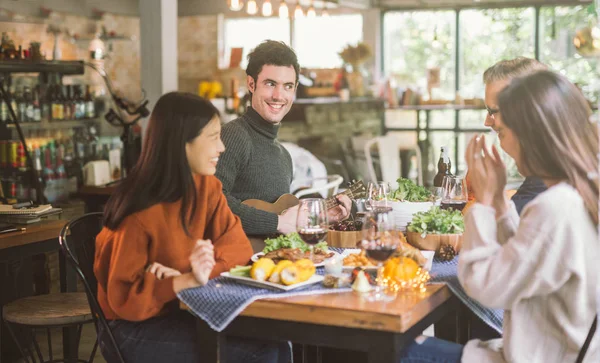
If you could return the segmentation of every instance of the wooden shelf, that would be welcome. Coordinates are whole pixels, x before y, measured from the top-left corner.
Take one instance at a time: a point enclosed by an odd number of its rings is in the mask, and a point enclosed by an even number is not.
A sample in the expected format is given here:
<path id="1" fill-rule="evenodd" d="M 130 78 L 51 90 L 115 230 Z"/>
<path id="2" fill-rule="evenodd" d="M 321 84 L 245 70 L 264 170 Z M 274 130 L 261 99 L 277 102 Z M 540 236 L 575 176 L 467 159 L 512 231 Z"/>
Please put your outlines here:
<path id="1" fill-rule="evenodd" d="M 22 130 L 51 129 L 67 129 L 77 127 L 81 127 L 86 126 L 93 123 L 97 123 L 102 120 L 99 118 L 95 118 L 93 119 L 70 120 L 56 121 L 49 121 L 45 120 L 41 122 L 24 122 L 20 123 Z M 7 128 L 12 129 L 16 129 L 16 124 L 6 124 Z"/>
<path id="2" fill-rule="evenodd" d="M 58 73 L 64 75 L 80 75 L 84 74 L 84 61 L 42 61 L 20 60 L 2 60 L 0 63 L 0 73 Z"/>

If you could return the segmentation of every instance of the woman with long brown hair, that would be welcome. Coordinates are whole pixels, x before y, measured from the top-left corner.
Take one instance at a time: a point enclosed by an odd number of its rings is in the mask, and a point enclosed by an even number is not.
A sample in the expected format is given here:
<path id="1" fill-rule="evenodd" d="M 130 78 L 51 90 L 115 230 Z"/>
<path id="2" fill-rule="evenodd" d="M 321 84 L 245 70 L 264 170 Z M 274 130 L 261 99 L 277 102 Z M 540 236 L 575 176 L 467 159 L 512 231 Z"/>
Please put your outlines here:
<path id="1" fill-rule="evenodd" d="M 471 341 L 464 347 L 462 361 L 521 362 L 574 362 L 587 336 L 597 311 L 598 262 L 600 257 L 600 244 L 598 240 L 598 127 L 590 121 L 591 110 L 581 92 L 563 76 L 549 71 L 541 71 L 512 82 L 499 96 L 499 106 L 504 126 L 497 131 L 503 149 L 514 159 L 521 175 L 541 178 L 548 188 L 527 205 L 519 218 L 514 205 L 505 196 L 506 170 L 495 147 L 489 152 L 483 137 L 472 139 L 465 153 L 478 203 L 465 216 L 465 241 L 460 255 L 458 277 L 466 292 L 485 306 L 505 309 L 502 340 L 485 342 Z M 583 362 L 600 361 L 600 337 L 594 337 Z"/>
<path id="2" fill-rule="evenodd" d="M 109 200 L 105 208 L 104 227 L 97 237 L 94 271 L 98 281 L 98 300 L 126 362 L 201 362 L 194 316 L 179 309 L 176 294 L 181 290 L 205 285 L 208 280 L 238 264 L 247 264 L 252 254 L 251 246 L 243 231 L 240 220 L 230 210 L 218 179 L 214 175 L 219 156 L 225 150 L 220 135 L 221 127 L 217 109 L 208 101 L 192 94 L 173 92 L 164 95 L 157 101 L 149 121 L 145 140 L 139 161 Z M 229 359 L 234 362 L 287 362 L 289 358 L 287 344 L 278 345 L 273 343 L 233 338 L 227 345 Z M 108 362 L 117 361 L 109 345 L 103 344 L 104 334 L 100 328 L 99 339 L 102 352 Z"/>
<path id="3" fill-rule="evenodd" d="M 464 242 L 459 256 L 458 277 L 468 295 L 489 308 L 504 309 L 503 338 L 488 341 L 472 340 L 463 346 L 433 338 L 423 338 L 408 346 L 402 354 L 401 362 L 461 362 L 466 363 L 541 362 L 576 362 L 596 317 L 598 304 L 596 287 L 599 282 L 600 243 L 598 239 L 598 127 L 590 121 L 591 110 L 579 90 L 563 76 L 549 71 L 542 71 L 514 80 L 500 93 L 498 107 L 504 121 L 497 131 L 503 149 L 514 159 L 521 175 L 540 177 L 549 188 L 527 204 L 519 217 L 514 202 L 510 201 L 504 192 L 507 180 L 506 169 L 496 148 L 487 149 L 484 137 L 476 136 L 470 141 L 465 154 L 477 203 L 466 212 Z M 582 362 L 600 362 L 600 337 L 594 336 L 591 341 Z"/>

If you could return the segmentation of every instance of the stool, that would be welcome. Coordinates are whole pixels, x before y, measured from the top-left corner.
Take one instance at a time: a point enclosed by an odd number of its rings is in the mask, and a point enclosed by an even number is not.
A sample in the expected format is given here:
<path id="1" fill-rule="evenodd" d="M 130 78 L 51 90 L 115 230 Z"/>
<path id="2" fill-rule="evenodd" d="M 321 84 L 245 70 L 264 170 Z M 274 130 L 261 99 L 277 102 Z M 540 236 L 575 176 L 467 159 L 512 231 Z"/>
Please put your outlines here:
<path id="1" fill-rule="evenodd" d="M 30 357 L 32 362 L 37 362 L 30 347 L 25 348 L 20 345 L 12 329 L 11 324 L 24 326 L 31 328 L 34 334 L 35 329 L 46 328 L 48 337 L 49 359 L 46 363 L 55 362 L 64 362 L 64 359 L 53 359 L 50 328 L 77 326 L 78 330 L 77 346 L 78 346 L 83 324 L 94 321 L 85 293 L 56 293 L 22 298 L 4 305 L 2 318 L 9 332 L 15 341 L 26 363 Z M 33 333 L 33 342 L 39 361 L 44 362 L 39 346 Z M 78 359 L 78 362 L 92 362 L 95 355 L 98 344 L 96 340 L 89 361 Z"/>

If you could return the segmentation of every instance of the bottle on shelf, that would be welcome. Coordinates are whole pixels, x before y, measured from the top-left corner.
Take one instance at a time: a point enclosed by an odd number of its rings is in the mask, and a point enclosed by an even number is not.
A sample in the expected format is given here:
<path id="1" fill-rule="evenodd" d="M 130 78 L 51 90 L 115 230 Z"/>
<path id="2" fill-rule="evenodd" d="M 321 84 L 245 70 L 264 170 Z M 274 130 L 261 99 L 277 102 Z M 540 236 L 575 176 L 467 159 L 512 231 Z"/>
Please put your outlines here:
<path id="1" fill-rule="evenodd" d="M 33 90 L 32 109 L 33 107 L 33 121 L 36 122 L 41 122 L 42 116 L 40 102 L 40 85 L 37 85 Z"/>
<path id="2" fill-rule="evenodd" d="M 85 104 L 85 117 L 88 118 L 94 118 L 95 116 L 95 105 L 90 90 L 90 85 L 86 85 L 86 92 L 84 100 Z"/>
<path id="3" fill-rule="evenodd" d="M 84 99 L 82 94 L 82 90 L 80 85 L 76 85 L 75 84 L 74 93 L 75 115 L 74 113 L 75 119 L 79 120 L 85 118 L 86 111 Z"/>
<path id="4" fill-rule="evenodd" d="M 452 175 L 451 172 L 451 163 L 446 146 L 441 146 L 441 152 L 440 157 L 438 161 L 437 168 L 438 166 L 438 171 L 434 178 L 433 183 L 433 187 L 441 188 L 444 177 L 448 175 Z"/>

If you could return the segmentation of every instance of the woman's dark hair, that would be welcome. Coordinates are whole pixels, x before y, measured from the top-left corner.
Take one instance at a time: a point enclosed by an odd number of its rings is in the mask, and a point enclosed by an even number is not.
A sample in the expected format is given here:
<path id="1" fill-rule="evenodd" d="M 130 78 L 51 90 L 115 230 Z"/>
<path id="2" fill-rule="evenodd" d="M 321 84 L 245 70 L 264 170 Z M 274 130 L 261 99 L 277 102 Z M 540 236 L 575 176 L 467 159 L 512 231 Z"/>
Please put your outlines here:
<path id="1" fill-rule="evenodd" d="M 181 200 L 180 221 L 186 235 L 190 236 L 188 226 L 195 214 L 197 197 L 192 173 L 186 155 L 186 145 L 200 134 L 205 126 L 219 113 L 212 103 L 196 95 L 179 92 L 171 92 L 160 97 L 155 106 L 150 117 L 145 138 L 139 160 L 125 180 L 121 182 L 105 207 L 103 225 L 112 230 L 117 229 L 121 222 L 130 215 L 159 203 L 170 203 Z"/>
<path id="2" fill-rule="evenodd" d="M 500 93 L 498 106 L 502 113 L 502 122 L 514 132 L 520 143 L 521 157 L 525 170 L 530 174 L 544 179 L 565 180 L 576 189 L 581 196 L 590 215 L 594 222 L 598 224 L 598 208 L 599 188 L 597 175 L 599 143 L 597 125 L 590 120 L 591 110 L 582 93 L 564 76 L 550 71 L 539 71 L 530 75 L 516 79 Z"/>
<path id="3" fill-rule="evenodd" d="M 297 57 L 293 49 L 281 41 L 267 40 L 257 46 L 252 52 L 248 54 L 248 65 L 246 70 L 246 74 L 252 77 L 256 83 L 258 76 L 264 65 L 287 66 L 291 66 L 294 68 L 296 75 L 296 83 L 298 82 L 300 69 Z"/>

